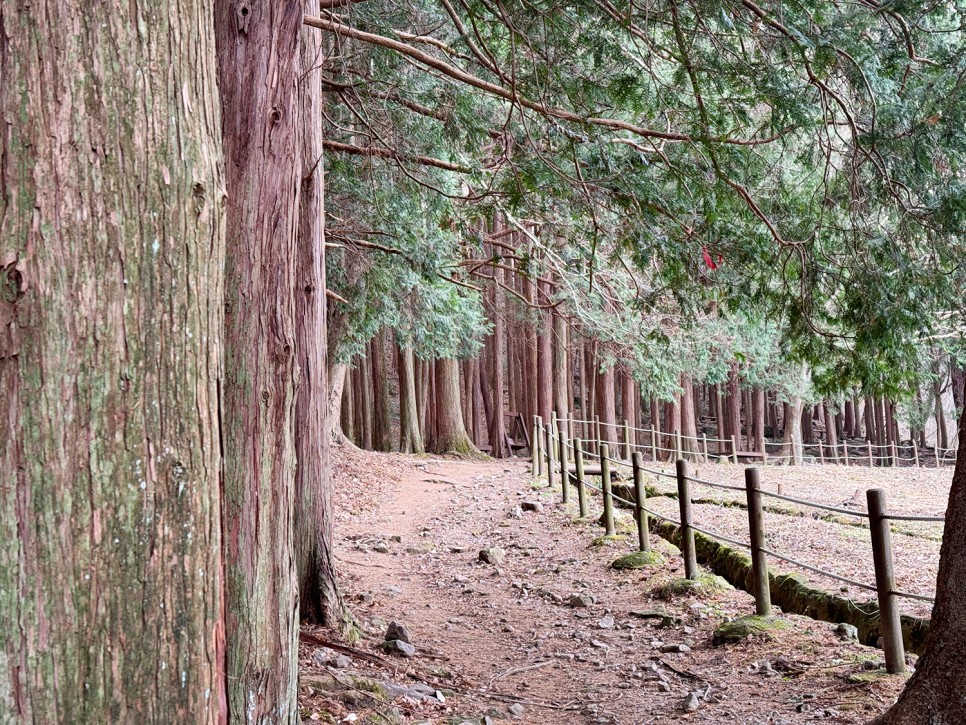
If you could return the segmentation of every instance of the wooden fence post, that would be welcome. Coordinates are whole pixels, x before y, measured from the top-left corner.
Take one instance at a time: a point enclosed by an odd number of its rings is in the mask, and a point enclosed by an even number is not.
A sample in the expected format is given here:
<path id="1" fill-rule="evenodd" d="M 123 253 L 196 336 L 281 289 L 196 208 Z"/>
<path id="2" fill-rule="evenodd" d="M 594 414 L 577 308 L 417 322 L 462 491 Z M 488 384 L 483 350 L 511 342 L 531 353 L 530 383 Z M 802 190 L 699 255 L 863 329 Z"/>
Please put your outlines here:
<path id="1" fill-rule="evenodd" d="M 614 518 L 611 477 L 610 472 L 609 447 L 606 443 L 602 443 L 600 457 L 604 515 L 605 535 L 610 536 L 616 533 Z"/>
<path id="2" fill-rule="evenodd" d="M 849 462 L 848 445 L 846 440 L 843 440 L 843 453 L 844 463 L 847 468 L 850 464 Z"/>
<path id="3" fill-rule="evenodd" d="M 545 426 L 545 441 L 544 460 L 546 471 L 547 483 L 548 487 L 552 487 L 553 483 L 553 427 L 549 424 Z"/>
<path id="4" fill-rule="evenodd" d="M 601 445 L 602 439 L 601 435 L 600 416 L 595 414 L 594 419 L 594 432 L 595 446 L 594 451 L 598 458 L 600 457 Z"/>
<path id="5" fill-rule="evenodd" d="M 915 465 L 918 469 L 920 466 L 920 461 L 918 447 L 917 442 L 915 436 L 913 436 L 912 440 L 913 456 L 914 454 Z"/>
<path id="6" fill-rule="evenodd" d="M 646 510 L 646 487 L 644 482 L 643 457 L 639 451 L 635 451 L 632 458 L 634 487 L 635 491 L 635 512 L 636 516 L 640 551 L 645 552 L 650 551 L 649 536 L 649 527 Z"/>
<path id="7" fill-rule="evenodd" d="M 869 464 L 870 468 L 874 466 L 873 454 L 873 450 L 871 441 L 867 441 L 868 456 Z"/>
<path id="8" fill-rule="evenodd" d="M 651 445 L 652 461 L 657 463 L 657 455 L 656 430 L 652 424 L 651 431 Z"/>
<path id="9" fill-rule="evenodd" d="M 532 475 L 535 477 L 542 475 L 541 440 L 543 433 L 541 416 L 534 416 L 534 420 L 533 435 L 531 439 Z"/>
<path id="10" fill-rule="evenodd" d="M 675 435 L 676 457 L 679 459 L 683 457 L 682 439 L 682 435 L 680 429 L 675 431 Z"/>
<path id="11" fill-rule="evenodd" d="M 679 458 L 676 462 L 677 481 L 681 526 L 681 549 L 684 560 L 686 578 L 691 579 L 696 579 L 698 575 L 694 538 L 694 533 L 691 527 L 692 512 L 688 476 L 688 462 Z"/>
<path id="12" fill-rule="evenodd" d="M 625 419 L 623 422 L 623 452 L 622 459 L 630 462 L 632 457 L 631 436 L 629 422 Z"/>
<path id="13" fill-rule="evenodd" d="M 731 439 L 732 451 L 732 455 L 733 463 L 737 465 L 738 463 L 738 449 L 737 445 L 736 436 L 732 434 Z"/>
<path id="14" fill-rule="evenodd" d="M 551 425 L 553 429 L 553 438 L 554 446 L 551 452 L 552 457 L 556 460 L 558 456 L 557 446 L 559 445 L 559 431 L 558 420 L 556 411 L 551 411 Z"/>
<path id="15" fill-rule="evenodd" d="M 560 470 L 562 503 L 568 503 L 569 499 L 569 477 L 570 479 L 568 456 L 568 428 L 566 420 L 561 420 L 559 424 L 559 440 L 558 447 Z"/>
<path id="16" fill-rule="evenodd" d="M 937 444 L 934 448 L 936 464 L 937 469 L 941 468 L 942 462 L 940 456 L 940 451 L 941 449 L 937 440 Z M 938 438 L 938 433 L 937 436 Z"/>
<path id="17" fill-rule="evenodd" d="M 824 465 L 826 461 L 825 462 L 824 448 L 823 444 L 820 439 L 818 442 L 820 461 L 821 464 Z"/>
<path id="18" fill-rule="evenodd" d="M 895 585 L 890 526 L 887 516 L 885 493 L 883 489 L 869 489 L 867 493 L 867 499 L 879 609 L 880 634 L 883 640 L 887 671 L 891 674 L 905 672 L 906 668 L 900 618 L 897 599 L 894 593 Z"/>
<path id="19" fill-rule="evenodd" d="M 709 455 L 707 435 L 704 433 L 702 433 L 703 449 L 703 459 L 706 464 L 709 460 Z"/>
<path id="20" fill-rule="evenodd" d="M 760 485 L 760 475 L 757 467 L 750 467 L 745 470 L 745 484 L 747 499 L 753 579 L 753 593 L 756 603 L 756 615 L 767 616 L 771 613 L 770 586 L 766 554 L 762 550 L 765 545 L 762 499 Z"/>
<path id="21" fill-rule="evenodd" d="M 576 482 L 579 510 L 580 518 L 587 517 L 587 507 L 585 483 L 584 464 L 583 449 L 582 442 L 578 439 L 574 439 L 574 449 L 576 473 Z"/>
<path id="22" fill-rule="evenodd" d="M 897 444 L 894 440 L 891 442 L 892 464 L 893 467 L 897 467 L 899 464 L 899 460 Z"/>

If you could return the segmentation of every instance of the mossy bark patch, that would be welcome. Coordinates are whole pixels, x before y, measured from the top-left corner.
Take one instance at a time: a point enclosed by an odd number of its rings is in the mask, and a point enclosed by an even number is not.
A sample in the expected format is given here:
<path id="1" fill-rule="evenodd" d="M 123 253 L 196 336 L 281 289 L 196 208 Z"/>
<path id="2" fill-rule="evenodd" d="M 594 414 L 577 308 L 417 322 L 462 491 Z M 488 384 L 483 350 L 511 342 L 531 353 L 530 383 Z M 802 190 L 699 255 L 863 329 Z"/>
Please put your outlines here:
<path id="1" fill-rule="evenodd" d="M 771 640 L 773 632 L 787 630 L 790 626 L 787 620 L 776 617 L 767 617 L 755 615 L 748 615 L 723 624 L 714 631 L 712 643 L 716 646 L 743 641 L 750 636 L 759 636 Z"/>
<path id="2" fill-rule="evenodd" d="M 666 560 L 664 556 L 656 551 L 638 551 L 620 557 L 611 564 L 612 568 L 620 570 L 639 569 L 650 567 L 660 566 L 664 564 Z"/>

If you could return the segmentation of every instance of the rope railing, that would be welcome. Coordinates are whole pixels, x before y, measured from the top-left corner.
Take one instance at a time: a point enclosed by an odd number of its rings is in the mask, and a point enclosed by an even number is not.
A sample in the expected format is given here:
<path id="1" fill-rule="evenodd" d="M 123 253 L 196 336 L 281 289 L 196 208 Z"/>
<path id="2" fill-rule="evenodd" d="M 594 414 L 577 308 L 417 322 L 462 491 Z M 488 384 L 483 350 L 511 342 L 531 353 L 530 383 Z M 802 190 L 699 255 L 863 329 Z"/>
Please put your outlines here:
<path id="1" fill-rule="evenodd" d="M 603 500 L 605 532 L 615 534 L 613 506 L 616 502 L 634 510 L 641 551 L 649 551 L 648 516 L 668 522 L 679 529 L 686 576 L 694 580 L 698 574 L 694 533 L 698 533 L 717 541 L 751 550 L 753 588 L 757 614 L 768 615 L 771 607 L 767 557 L 771 557 L 813 573 L 877 594 L 880 625 L 889 672 L 902 672 L 905 666 L 897 598 L 904 598 L 933 603 L 933 597 L 898 589 L 895 584 L 890 521 L 944 523 L 944 517 L 887 513 L 884 492 L 880 489 L 867 490 L 867 511 L 859 511 L 762 490 L 757 466 L 745 468 L 745 488 L 690 476 L 687 460 L 678 457 L 673 473 L 644 467 L 642 451 L 655 450 L 655 446 L 633 445 L 627 440 L 623 445 L 625 456 L 620 459 L 611 455 L 608 443 L 595 439 L 567 437 L 567 421 L 544 427 L 538 417 L 534 427 L 533 467 L 535 475 L 545 465 L 548 485 L 553 485 L 554 469 L 559 469 L 563 500 L 568 501 L 570 482 L 576 483 L 581 517 L 587 516 L 586 488 L 600 492 Z M 801 506 L 867 520 L 871 536 L 876 583 L 872 585 L 821 568 L 766 547 L 763 500 L 766 496 Z M 745 542 L 695 525 L 692 514 L 691 484 L 746 494 L 749 519 L 749 541 Z M 676 479 L 680 521 L 648 509 L 644 473 Z M 629 467 L 633 474 L 634 502 L 615 494 L 612 489 L 612 475 Z M 590 474 L 584 466 L 585 457 L 598 463 Z M 586 479 L 591 475 L 601 477 L 599 488 Z M 567 459 L 572 450 L 574 458 L 573 469 Z M 891 446 L 892 459 L 898 458 L 895 447 Z M 679 450 L 662 449 L 678 454 Z"/>
<path id="2" fill-rule="evenodd" d="M 676 457 L 701 456 L 708 460 L 712 455 L 738 464 L 740 458 L 758 457 L 762 463 L 782 464 L 788 462 L 804 465 L 833 463 L 837 465 L 860 465 L 877 466 L 907 464 L 923 467 L 922 455 L 914 439 L 907 445 L 897 443 L 875 444 L 870 441 L 862 443 L 850 443 L 846 440 L 830 443 L 819 441 L 809 444 L 799 444 L 802 450 L 797 453 L 775 452 L 767 449 L 780 447 L 783 452 L 790 443 L 765 441 L 763 451 L 740 451 L 737 438 L 724 439 L 706 436 L 687 436 L 678 431 L 660 431 L 655 428 L 640 428 L 624 423 L 609 423 L 596 420 L 554 417 L 555 429 L 564 424 L 592 429 L 593 438 L 584 437 L 583 440 L 596 446 L 604 441 L 600 431 L 613 428 L 617 434 L 608 441 L 624 451 L 624 458 L 629 459 L 632 452 L 638 450 L 648 453 L 655 459 L 661 454 Z M 933 459 L 937 468 L 954 459 L 957 449 L 946 449 L 933 447 Z M 637 433 L 649 434 L 650 442 L 640 442 Z M 668 439 L 672 439 L 676 445 L 670 448 L 662 444 Z M 911 448 L 912 455 L 901 455 Z M 622 432 L 624 440 L 617 440 Z"/>

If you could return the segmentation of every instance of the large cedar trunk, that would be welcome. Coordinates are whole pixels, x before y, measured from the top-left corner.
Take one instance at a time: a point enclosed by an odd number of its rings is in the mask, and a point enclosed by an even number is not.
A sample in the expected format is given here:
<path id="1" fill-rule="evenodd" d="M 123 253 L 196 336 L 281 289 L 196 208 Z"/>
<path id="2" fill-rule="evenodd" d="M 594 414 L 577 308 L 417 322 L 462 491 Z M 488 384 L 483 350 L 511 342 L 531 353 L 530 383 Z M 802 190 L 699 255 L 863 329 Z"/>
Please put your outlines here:
<path id="1" fill-rule="evenodd" d="M 302 2 L 291 0 L 257 4 L 218 0 L 214 3 L 227 189 L 224 427 L 224 511 L 229 707 L 234 721 L 253 723 L 296 723 L 298 606 L 293 535 L 293 508 L 295 488 L 295 405 L 298 368 L 295 303 L 297 291 L 299 196 L 303 168 L 299 148 L 300 35 L 302 27 Z"/>
<path id="2" fill-rule="evenodd" d="M 883 716 L 876 721 L 876 725 L 913 725 L 966 723 L 966 700 L 961 691 L 966 678 L 966 610 L 962 606 L 962 594 L 966 589 L 966 453 L 966 428 L 961 418 L 959 428 L 959 449 L 947 509 L 937 580 L 935 602 L 922 656 L 918 659 L 916 670 L 896 704 Z"/>
<path id="3" fill-rule="evenodd" d="M 416 386 L 413 348 L 400 344 L 398 357 L 400 409 L 400 451 L 404 453 L 423 453 L 425 450 L 419 424 L 416 406 Z"/>
<path id="4" fill-rule="evenodd" d="M 615 376 L 613 363 L 610 366 L 600 371 L 597 377 L 597 401 L 598 405 L 597 412 L 600 418 L 600 432 L 602 441 L 610 445 L 612 457 L 616 457 L 619 453 L 614 448 L 618 440 L 616 424 Z"/>
<path id="5" fill-rule="evenodd" d="M 785 408 L 786 415 L 784 423 L 783 448 L 781 455 L 787 457 L 785 461 L 788 465 L 802 465 L 803 458 L 802 432 L 801 428 L 803 400 L 795 396 Z"/>
<path id="6" fill-rule="evenodd" d="M 317 623 L 334 625 L 348 617 L 337 587 L 331 546 L 333 533 L 329 447 L 331 438 L 327 417 L 329 409 L 326 319 L 324 221 L 321 115 L 320 50 L 319 32 L 308 27 L 302 29 L 300 84 L 301 161 L 302 165 L 299 215 L 296 308 L 296 351 L 299 370 L 299 379 L 295 409 L 295 443 L 297 463 L 295 485 L 294 540 L 301 619 Z M 313 0 L 304 0 L 306 13 L 311 12 Z"/>
<path id="7" fill-rule="evenodd" d="M 737 366 L 732 366 L 727 383 L 727 399 L 726 403 L 727 415 L 726 438 L 733 436 L 739 450 L 742 449 L 743 443 L 741 431 L 741 392 L 739 388 L 739 380 Z"/>
<path id="8" fill-rule="evenodd" d="M 698 435 L 695 411 L 694 388 L 690 378 L 682 376 L 681 380 L 682 392 L 680 399 L 680 409 L 682 444 L 682 451 L 686 453 L 696 453 L 700 451 L 700 446 L 696 440 Z"/>
<path id="9" fill-rule="evenodd" d="M 385 331 L 381 330 L 370 340 L 370 357 L 373 397 L 373 422 L 372 443 L 375 450 L 387 452 L 392 451 L 392 435 L 390 415 L 390 395 L 386 355 Z"/>
<path id="10" fill-rule="evenodd" d="M 223 185 L 211 4 L 187 0 L 172 13 L 168 4 L 60 1 L 0 5 L 0 722 L 223 722 L 226 714 L 221 560 L 219 398 L 222 370 L 224 234 Z"/>
<path id="11" fill-rule="evenodd" d="M 466 431 L 461 410 L 459 371 L 458 361 L 454 359 L 438 359 L 435 366 L 436 380 L 436 435 L 434 443 L 434 453 L 478 453 Z"/>

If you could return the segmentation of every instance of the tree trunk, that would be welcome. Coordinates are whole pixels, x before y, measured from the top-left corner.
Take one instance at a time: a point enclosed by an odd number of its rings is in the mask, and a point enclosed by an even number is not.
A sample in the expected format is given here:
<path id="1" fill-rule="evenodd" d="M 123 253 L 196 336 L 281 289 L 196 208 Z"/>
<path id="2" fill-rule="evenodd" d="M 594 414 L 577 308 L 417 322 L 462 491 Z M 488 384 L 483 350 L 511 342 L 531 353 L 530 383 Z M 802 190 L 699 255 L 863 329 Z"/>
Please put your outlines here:
<path id="1" fill-rule="evenodd" d="M 295 409 L 295 444 L 297 464 L 295 483 L 294 542 L 298 582 L 299 612 L 301 619 L 320 624 L 337 625 L 348 622 L 348 615 L 336 582 L 332 546 L 332 508 L 329 457 L 330 432 L 327 418 L 329 406 L 327 356 L 323 187 L 321 112 L 321 91 L 319 57 L 321 47 L 318 31 L 303 26 L 301 42 L 299 86 L 302 166 L 299 213 L 296 303 L 296 350 L 299 378 Z M 312 12 L 312 0 L 303 0 L 305 13 Z"/>
<path id="2" fill-rule="evenodd" d="M 390 395 L 387 368 L 385 336 L 385 330 L 381 330 L 370 340 L 370 358 L 373 398 L 373 421 L 372 444 L 375 450 L 389 453 L 392 449 L 392 433 L 390 415 Z"/>
<path id="3" fill-rule="evenodd" d="M 602 442 L 608 443 L 612 451 L 618 440 L 616 429 L 615 373 L 612 365 L 600 371 L 597 380 L 597 398 L 598 404 L 597 413 L 600 417 Z M 617 451 L 613 451 L 615 456 Z"/>
<path id="4" fill-rule="evenodd" d="M 494 268 L 494 282 L 490 293 L 493 333 L 489 342 L 489 371 L 493 394 L 493 408 L 488 433 L 491 448 L 490 455 L 498 459 L 510 456 L 505 424 L 505 405 L 504 401 L 505 391 L 504 366 L 505 352 L 504 307 L 504 291 L 500 284 L 504 271 Z M 495 230 L 500 225 L 494 225 Z"/>
<path id="5" fill-rule="evenodd" d="M 407 345 L 400 345 L 398 353 L 400 412 L 400 451 L 404 453 L 424 453 L 425 450 L 419 424 L 416 406 L 416 386 L 413 348 Z"/>
<path id="6" fill-rule="evenodd" d="M 763 388 L 759 387 L 755 387 L 752 393 L 752 417 L 754 421 L 754 450 L 761 453 L 765 452 L 765 417 L 766 413 L 765 398 L 765 392 Z"/>
<path id="7" fill-rule="evenodd" d="M 815 443 L 815 439 L 813 426 L 814 414 L 814 410 L 812 405 L 806 405 L 802 407 L 801 420 L 801 435 L 803 444 L 811 445 Z"/>
<path id="8" fill-rule="evenodd" d="M 938 361 L 934 366 L 935 379 L 933 383 L 933 390 L 935 405 L 935 417 L 937 430 L 936 439 L 936 446 L 944 450 L 949 448 L 949 442 L 944 409 L 942 401 L 942 390 L 941 371 Z"/>
<path id="9" fill-rule="evenodd" d="M 434 453 L 479 453 L 466 432 L 461 411 L 459 372 L 459 362 L 454 359 L 438 359 L 435 364 L 436 380 L 436 433 Z"/>
<path id="10" fill-rule="evenodd" d="M 0 5 L 0 722 L 184 722 L 189 713 L 195 721 L 224 722 L 226 710 L 220 495 L 220 401 L 222 358 L 224 238 L 223 183 L 211 5 L 187 0 L 172 13 L 167 3 L 61 2 Z"/>
<path id="11" fill-rule="evenodd" d="M 844 414 L 844 432 L 843 437 L 847 438 L 851 436 L 855 436 L 855 405 L 851 398 L 846 398 Z"/>
<path id="12" fill-rule="evenodd" d="M 343 383 L 342 387 L 341 406 L 341 414 L 340 419 L 342 435 L 349 441 L 355 442 L 356 438 L 355 434 L 354 415 L 353 387 L 350 379 L 348 384 Z M 342 370 L 343 381 L 350 377 L 350 370 L 345 366 L 339 366 Z M 336 431 L 333 431 L 333 441 L 338 437 Z M 330 407 L 330 414 L 333 412 Z"/>
<path id="13" fill-rule="evenodd" d="M 554 332 L 553 355 L 553 390 L 554 404 L 558 417 L 565 419 L 569 419 L 571 409 L 569 393 L 569 386 L 568 325 L 566 319 L 562 315 L 554 313 L 553 318 Z"/>
<path id="14" fill-rule="evenodd" d="M 869 442 L 875 444 L 876 440 L 875 417 L 875 408 L 872 396 L 865 396 L 863 415 L 865 423 L 865 439 Z"/>
<path id="15" fill-rule="evenodd" d="M 700 451 L 700 446 L 697 441 L 697 423 L 695 413 L 694 388 L 689 378 L 682 376 L 681 381 L 682 390 L 680 410 L 682 441 L 682 450 L 687 453 L 696 453 Z"/>
<path id="16" fill-rule="evenodd" d="M 801 427 L 803 402 L 801 398 L 794 397 L 785 409 L 787 415 L 784 424 L 783 448 L 782 455 L 788 457 L 786 462 L 790 465 L 802 465 L 803 459 L 802 431 Z"/>
<path id="17" fill-rule="evenodd" d="M 737 366 L 732 366 L 727 383 L 727 425 L 725 438 L 727 439 L 733 436 L 739 449 L 742 449 L 743 444 L 741 432 L 741 399 Z"/>
<path id="18" fill-rule="evenodd" d="M 951 487 L 941 548 L 934 607 L 923 654 L 916 663 L 916 670 L 896 704 L 884 715 L 875 721 L 875 725 L 913 725 L 966 722 L 966 700 L 962 696 L 962 684 L 966 679 L 966 611 L 961 605 L 962 592 L 966 590 L 966 454 L 966 426 L 961 418 L 959 428 L 959 451 Z"/>
<path id="19" fill-rule="evenodd" d="M 838 455 L 838 441 L 836 420 L 830 409 L 829 401 L 826 401 L 824 408 L 826 436 L 826 441 L 830 447 L 832 447 L 834 452 L 833 454 L 836 458 Z"/>
<path id="20" fill-rule="evenodd" d="M 297 234 L 302 165 L 299 150 L 299 55 L 303 8 L 299 1 L 240 5 L 232 0 L 214 2 L 227 188 L 227 236 L 224 416 L 224 529 L 226 537 L 226 604 L 228 612 L 228 693 L 233 721 L 252 723 L 297 723 L 297 659 L 298 603 L 293 536 L 295 449 L 296 348 Z"/>
<path id="21" fill-rule="evenodd" d="M 357 397 L 359 414 L 356 421 L 361 430 L 361 447 L 367 450 L 372 450 L 374 441 L 374 414 L 373 395 L 371 371 L 371 365 L 368 355 L 361 355 L 357 371 L 358 375 L 359 393 Z"/>
<path id="22" fill-rule="evenodd" d="M 538 413 L 542 418 L 545 425 L 550 425 L 553 401 L 552 381 L 553 375 L 552 368 L 553 364 L 552 355 L 552 322 L 549 313 L 543 313 L 538 324 L 537 345 L 537 399 Z"/>

